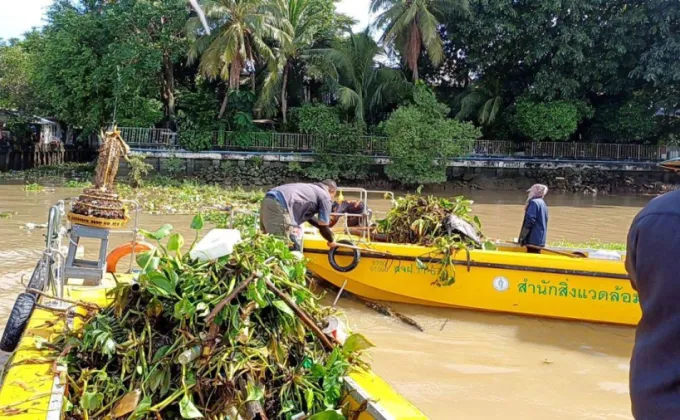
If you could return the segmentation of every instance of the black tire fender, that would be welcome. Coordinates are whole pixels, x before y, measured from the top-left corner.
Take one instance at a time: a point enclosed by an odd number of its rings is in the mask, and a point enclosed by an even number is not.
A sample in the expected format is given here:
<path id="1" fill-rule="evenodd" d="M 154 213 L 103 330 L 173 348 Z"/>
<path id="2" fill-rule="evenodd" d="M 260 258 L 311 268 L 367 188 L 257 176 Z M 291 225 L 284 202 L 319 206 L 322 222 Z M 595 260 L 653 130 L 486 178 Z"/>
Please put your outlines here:
<path id="1" fill-rule="evenodd" d="M 341 247 L 336 247 L 331 249 L 328 255 L 329 264 L 330 264 L 332 268 L 339 272 L 347 273 L 353 270 L 357 267 L 359 263 L 361 258 L 361 254 L 359 250 L 353 248 L 353 257 L 352 261 L 349 265 L 345 266 L 341 266 L 335 261 L 336 254 Z M 338 243 L 349 245 L 354 245 L 351 241 L 347 240 L 339 240 Z"/>
<path id="2" fill-rule="evenodd" d="M 15 302 L 4 330 L 2 338 L 0 341 L 0 350 L 7 352 L 13 352 L 16 348 L 21 338 L 35 307 L 36 297 L 29 293 L 20 293 Z"/>

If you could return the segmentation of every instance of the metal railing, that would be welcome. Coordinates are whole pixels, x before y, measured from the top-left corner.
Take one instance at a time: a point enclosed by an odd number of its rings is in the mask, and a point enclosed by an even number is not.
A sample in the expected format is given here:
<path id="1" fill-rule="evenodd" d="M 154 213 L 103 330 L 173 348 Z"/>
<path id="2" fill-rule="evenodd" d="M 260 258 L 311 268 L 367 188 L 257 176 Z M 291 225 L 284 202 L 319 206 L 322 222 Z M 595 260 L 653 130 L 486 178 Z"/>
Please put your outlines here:
<path id="1" fill-rule="evenodd" d="M 662 160 L 666 148 L 659 146 L 637 145 L 629 144 L 574 143 L 548 142 L 534 142 L 532 143 L 525 143 L 519 147 L 519 153 L 529 157 L 544 158 L 561 158 L 578 159 L 611 160 L 652 161 Z"/>
<path id="2" fill-rule="evenodd" d="M 489 140 L 476 140 L 467 147 L 466 157 L 519 157 L 543 159 L 614 160 L 621 161 L 658 161 L 680 155 L 678 147 L 628 144 L 585 143 L 569 142 L 536 142 L 518 143 L 511 141 Z M 369 156 L 384 156 L 388 154 L 386 137 L 374 136 L 323 136 L 311 134 L 267 132 L 244 132 L 216 131 L 211 134 L 211 150 L 220 151 L 294 152 L 307 153 L 330 149 L 339 154 L 359 154 Z M 181 134 L 165 129 L 120 127 L 122 137 L 132 148 L 181 148 L 180 138 Z"/>
<path id="3" fill-rule="evenodd" d="M 384 155 L 386 151 L 386 138 L 374 136 L 321 136 L 312 134 L 265 132 L 246 133 L 223 131 L 213 132 L 211 142 L 213 149 L 218 150 L 244 150 L 267 151 L 296 152 L 313 152 L 331 147 L 338 153 L 357 153 L 367 155 Z"/>
<path id="4" fill-rule="evenodd" d="M 131 146 L 149 148 L 174 148 L 179 145 L 177 139 L 178 133 L 172 131 L 168 129 L 148 128 L 124 127 L 120 127 L 121 137 Z"/>

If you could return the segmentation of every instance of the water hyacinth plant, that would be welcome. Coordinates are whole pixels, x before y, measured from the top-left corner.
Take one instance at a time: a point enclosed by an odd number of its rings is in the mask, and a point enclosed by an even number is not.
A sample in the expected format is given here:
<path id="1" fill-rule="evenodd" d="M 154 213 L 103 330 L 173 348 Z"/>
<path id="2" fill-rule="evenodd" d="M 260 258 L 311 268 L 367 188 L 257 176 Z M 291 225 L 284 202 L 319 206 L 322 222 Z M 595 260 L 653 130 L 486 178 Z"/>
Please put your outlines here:
<path id="1" fill-rule="evenodd" d="M 230 419 L 255 417 L 288 419 L 302 412 L 311 419 L 343 419 L 340 403 L 343 396 L 342 379 L 352 369 L 364 366 L 360 354 L 372 344 L 359 334 L 351 334 L 341 346 L 321 332 L 326 317 L 335 314 L 335 309 L 318 305 L 318 299 L 306 285 L 305 266 L 279 239 L 255 232 L 244 232 L 244 239 L 231 254 L 212 261 L 192 260 L 184 250 L 185 239 L 167 224 L 154 232 L 143 231 L 145 237 L 156 244 L 156 249 L 137 258 L 142 271 L 134 284 L 121 284 L 111 291 L 112 305 L 88 315 L 83 329 L 63 334 L 57 343 L 68 364 L 68 419 L 128 418 L 134 420 L 192 418 Z M 203 227 L 203 216 L 194 217 L 191 227 L 199 232 Z"/>
<path id="2" fill-rule="evenodd" d="M 377 232 L 384 235 L 389 242 L 416 244 L 435 248 L 438 255 L 426 255 L 415 261 L 419 268 L 426 269 L 428 264 L 428 260 L 435 257 L 440 259 L 438 275 L 433 284 L 439 286 L 451 286 L 455 281 L 455 270 L 454 261 L 457 251 L 481 247 L 490 249 L 493 245 L 489 242 L 482 243 L 474 240 L 471 236 L 447 232 L 446 219 L 450 214 L 469 224 L 472 236 L 483 237 L 481 230 L 481 222 L 477 216 L 473 216 L 471 207 L 473 202 L 460 196 L 449 199 L 433 196 L 422 196 L 419 189 L 416 195 L 408 194 L 394 200 L 392 209 L 388 212 L 385 218 L 377 222 Z"/>

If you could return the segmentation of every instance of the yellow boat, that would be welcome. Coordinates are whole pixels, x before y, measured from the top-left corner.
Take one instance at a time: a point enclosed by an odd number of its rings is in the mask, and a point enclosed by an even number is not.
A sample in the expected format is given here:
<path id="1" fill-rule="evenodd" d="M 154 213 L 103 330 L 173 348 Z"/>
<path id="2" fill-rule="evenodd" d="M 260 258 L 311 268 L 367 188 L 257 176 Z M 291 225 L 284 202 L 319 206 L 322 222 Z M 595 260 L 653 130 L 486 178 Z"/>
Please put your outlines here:
<path id="1" fill-rule="evenodd" d="M 441 287 L 434 284 L 442 265 L 442 256 L 436 249 L 415 245 L 369 241 L 365 236 L 339 235 L 339 239 L 348 240 L 362 250 L 339 248 L 336 252 L 334 269 L 326 241 L 313 230 L 306 230 L 303 244 L 305 257 L 309 258 L 308 269 L 321 278 L 338 287 L 364 298 L 430 306 L 463 308 L 564 319 L 630 325 L 637 325 L 641 315 L 637 294 L 630 284 L 621 254 L 619 260 L 594 259 L 595 250 L 583 250 L 577 253 L 567 250 L 531 254 L 523 247 L 511 244 L 500 245 L 497 250 L 481 250 L 459 251 L 454 257 L 454 263 L 455 279 L 454 285 Z M 359 189 L 344 189 L 358 191 L 361 199 L 365 201 L 371 192 Z M 357 262 L 355 252 L 361 255 Z"/>
<path id="2" fill-rule="evenodd" d="M 10 418 L 14 420 L 58 420 L 63 418 L 66 366 L 58 362 L 53 351 L 40 344 L 55 337 L 66 325 L 73 329 L 82 328 L 80 318 L 69 312 L 74 308 L 81 308 L 70 305 L 66 301 L 88 302 L 104 307 L 107 303 L 107 291 L 120 282 L 132 282 L 136 274 L 105 274 L 99 285 L 84 285 L 83 281 L 71 280 L 59 284 L 58 278 L 47 281 L 46 288 L 57 290 L 62 300 L 52 299 L 48 296 L 40 295 L 16 346 L 5 366 L 0 387 L 0 418 Z M 353 371 L 344 380 L 346 393 L 343 403 L 360 413 L 357 418 L 363 420 L 414 419 L 427 419 L 426 416 L 372 371 Z M 48 235 L 59 230 L 48 223 Z M 56 246 L 50 246 L 48 240 L 48 249 L 59 250 Z"/>

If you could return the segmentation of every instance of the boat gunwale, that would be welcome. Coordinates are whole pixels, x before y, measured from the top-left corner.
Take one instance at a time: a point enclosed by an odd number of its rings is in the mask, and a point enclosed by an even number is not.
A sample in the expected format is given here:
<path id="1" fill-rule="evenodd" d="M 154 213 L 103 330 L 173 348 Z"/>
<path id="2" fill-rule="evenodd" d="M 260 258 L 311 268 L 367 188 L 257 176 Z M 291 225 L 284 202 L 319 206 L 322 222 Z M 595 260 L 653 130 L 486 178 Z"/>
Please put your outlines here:
<path id="1" fill-rule="evenodd" d="M 383 408 L 378 401 L 371 398 L 370 394 L 359 385 L 359 383 L 348 374 L 343 377 L 348 394 L 360 405 L 366 402 L 366 412 L 372 416 L 376 420 L 395 420 L 394 416 Z"/>
<path id="2" fill-rule="evenodd" d="M 628 275 L 622 274 L 580 270 L 561 269 L 555 268 L 505 264 L 481 262 L 471 259 L 463 260 L 455 259 L 450 262 L 454 265 L 466 266 L 468 270 L 472 267 L 514 270 L 519 271 L 549 273 L 550 274 L 560 274 L 620 280 L 629 280 Z M 371 253 L 371 251 L 376 251 L 367 248 L 366 251 L 371 254 L 362 254 L 362 258 L 368 258 L 386 260 L 408 261 L 413 262 L 419 260 L 430 263 L 442 263 L 443 258 L 409 256 L 396 254 L 390 255 Z M 329 249 L 309 248 L 305 247 L 302 251 L 305 253 L 328 255 L 330 251 Z M 354 256 L 353 252 L 341 250 L 337 250 L 335 254 L 341 256 Z"/>

